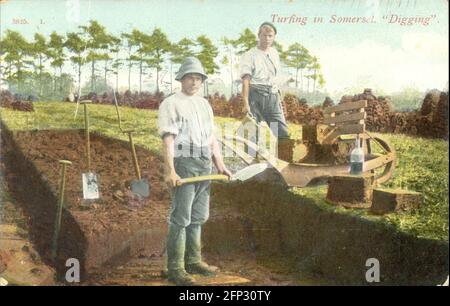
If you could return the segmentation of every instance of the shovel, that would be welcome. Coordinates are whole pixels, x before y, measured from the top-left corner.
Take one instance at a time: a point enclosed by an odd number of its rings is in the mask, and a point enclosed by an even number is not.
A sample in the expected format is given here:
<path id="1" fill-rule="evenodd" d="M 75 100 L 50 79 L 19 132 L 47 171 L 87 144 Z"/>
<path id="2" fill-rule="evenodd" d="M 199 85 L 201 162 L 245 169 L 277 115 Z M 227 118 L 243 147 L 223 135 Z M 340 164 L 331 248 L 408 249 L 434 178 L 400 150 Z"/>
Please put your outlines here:
<path id="1" fill-rule="evenodd" d="M 114 89 L 113 88 L 114 103 L 118 120 L 119 130 L 124 133 L 128 134 L 131 152 L 132 152 L 133 162 L 134 167 L 137 180 L 132 180 L 130 186 L 131 184 L 131 189 L 133 193 L 145 198 L 150 196 L 150 188 L 147 179 L 142 179 L 141 176 L 140 169 L 137 158 L 135 150 L 134 142 L 133 141 L 132 134 L 135 130 L 123 130 L 121 124 L 121 117 L 116 96 Z"/>
<path id="2" fill-rule="evenodd" d="M 82 173 L 83 197 L 85 199 L 98 199 L 99 197 L 98 179 L 96 173 L 92 172 L 91 169 L 90 146 L 89 122 L 89 121 L 87 104 L 93 102 L 90 100 L 84 100 L 79 103 L 83 104 L 84 110 L 85 129 L 86 149 L 87 166 L 88 172 L 86 173 Z"/>
<path id="3" fill-rule="evenodd" d="M 267 163 L 258 163 L 246 167 L 236 172 L 231 178 L 226 175 L 217 174 L 213 175 L 209 175 L 186 178 L 182 179 L 177 182 L 177 186 L 180 186 L 184 184 L 191 183 L 200 182 L 210 180 L 217 180 L 233 182 L 234 181 L 245 181 L 262 172 L 267 169 L 268 165 Z"/>
<path id="4" fill-rule="evenodd" d="M 72 164 L 69 160 L 59 160 L 61 167 L 60 181 L 59 190 L 59 198 L 54 230 L 52 242 L 51 254 L 52 260 L 55 260 L 58 246 L 58 238 L 61 225 L 62 212 L 64 204 L 65 179 L 66 177 L 66 167 Z"/>
<path id="5" fill-rule="evenodd" d="M 133 193 L 145 198 L 150 196 L 150 190 L 149 185 L 147 179 L 142 179 L 141 176 L 140 169 L 135 149 L 134 142 L 132 136 L 132 132 L 133 134 L 134 130 L 125 130 L 124 133 L 128 134 L 131 152 L 132 153 L 133 163 L 135 171 L 136 177 L 137 179 L 132 180 L 130 186 L 131 184 L 131 189 Z"/>

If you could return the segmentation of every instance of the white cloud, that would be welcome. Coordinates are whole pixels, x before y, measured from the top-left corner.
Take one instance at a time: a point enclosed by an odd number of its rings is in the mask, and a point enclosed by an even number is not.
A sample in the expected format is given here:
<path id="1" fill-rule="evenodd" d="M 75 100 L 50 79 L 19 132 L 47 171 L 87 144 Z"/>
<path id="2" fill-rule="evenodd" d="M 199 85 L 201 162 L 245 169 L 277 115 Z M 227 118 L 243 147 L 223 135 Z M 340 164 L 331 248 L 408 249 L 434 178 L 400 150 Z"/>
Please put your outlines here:
<path id="1" fill-rule="evenodd" d="M 369 40 L 365 40 L 353 46 L 330 46 L 326 48 L 311 51 L 319 57 L 326 83 L 326 87 L 330 92 L 339 91 L 360 86 L 365 87 L 380 88 L 387 93 L 400 90 L 404 87 L 413 85 L 422 90 L 433 88 L 442 89 L 448 81 L 448 37 L 435 33 L 409 33 L 402 35 L 400 48 L 393 49 L 386 44 Z"/>

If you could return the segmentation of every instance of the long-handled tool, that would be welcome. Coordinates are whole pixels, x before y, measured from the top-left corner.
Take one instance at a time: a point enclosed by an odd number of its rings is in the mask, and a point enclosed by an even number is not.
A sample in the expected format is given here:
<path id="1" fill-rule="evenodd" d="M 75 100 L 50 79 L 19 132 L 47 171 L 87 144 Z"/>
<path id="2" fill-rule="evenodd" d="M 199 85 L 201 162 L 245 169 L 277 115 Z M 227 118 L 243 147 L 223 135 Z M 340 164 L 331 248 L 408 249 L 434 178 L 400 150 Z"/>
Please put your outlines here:
<path id="1" fill-rule="evenodd" d="M 251 178 L 267 169 L 269 163 L 257 163 L 259 164 L 254 164 L 246 167 L 238 171 L 230 177 L 226 175 L 217 174 L 211 175 L 207 175 L 181 179 L 177 182 L 177 186 L 180 186 L 184 184 L 191 183 L 206 181 L 211 180 L 217 180 L 233 182 L 234 181 L 245 181 Z"/>
<path id="2" fill-rule="evenodd" d="M 59 191 L 59 200 L 58 204 L 56 217 L 53 237 L 52 244 L 52 255 L 51 253 L 52 260 L 55 260 L 56 256 L 58 242 L 58 238 L 60 230 L 62 214 L 62 211 L 64 203 L 65 180 L 66 166 L 72 164 L 70 161 L 66 160 L 59 160 L 59 162 L 61 166 L 60 178 Z"/>
<path id="3" fill-rule="evenodd" d="M 130 146 L 131 154 L 132 152 L 133 164 L 137 180 L 132 180 L 130 186 L 131 184 L 131 189 L 133 193 L 145 198 L 150 196 L 150 187 L 147 179 L 141 177 L 140 169 L 135 149 L 134 142 L 132 137 L 132 133 L 136 131 L 132 130 L 123 130 L 121 124 L 121 117 L 116 96 L 114 89 L 113 90 L 113 94 L 115 107 L 118 120 L 119 130 L 124 133 L 128 134 Z"/>
<path id="4" fill-rule="evenodd" d="M 145 198 L 150 196 L 150 188 L 147 179 L 141 177 L 141 174 L 139 165 L 134 144 L 133 137 L 132 139 L 132 134 L 135 130 L 125 130 L 124 133 L 128 134 L 130 146 L 131 154 L 132 152 L 133 163 L 135 171 L 135 174 L 137 179 L 132 180 L 130 184 L 132 192 L 141 196 Z"/>
<path id="5" fill-rule="evenodd" d="M 113 91 L 114 103 L 115 107 L 118 120 L 119 130 L 122 131 L 123 131 L 121 125 L 121 117 L 120 112 L 118 106 L 117 98 L 115 92 L 114 88 Z"/>
<path id="6" fill-rule="evenodd" d="M 90 141 L 88 109 L 87 105 L 93 101 L 90 100 L 84 100 L 79 103 L 83 104 L 84 110 L 85 131 L 86 149 L 86 158 L 87 168 L 88 172 L 82 173 L 83 193 L 83 199 L 97 199 L 100 197 L 99 193 L 98 178 L 96 173 L 92 172 L 91 169 Z"/>

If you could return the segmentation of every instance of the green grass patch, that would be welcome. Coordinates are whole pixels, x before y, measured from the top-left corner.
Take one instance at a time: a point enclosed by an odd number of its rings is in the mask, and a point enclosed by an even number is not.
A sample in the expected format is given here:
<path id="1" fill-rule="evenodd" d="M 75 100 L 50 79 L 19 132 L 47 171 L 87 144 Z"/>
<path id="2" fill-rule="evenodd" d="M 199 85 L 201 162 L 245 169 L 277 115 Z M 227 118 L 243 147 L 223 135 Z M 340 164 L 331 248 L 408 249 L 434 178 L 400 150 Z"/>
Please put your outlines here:
<path id="1" fill-rule="evenodd" d="M 301 196 L 313 198 L 320 207 L 340 213 L 357 215 L 369 219 L 392 224 L 400 230 L 422 237 L 448 241 L 448 180 L 449 166 L 447 141 L 426 139 L 392 134 L 382 134 L 381 136 L 393 145 L 397 153 L 397 164 L 393 177 L 382 187 L 395 188 L 403 188 L 424 193 L 424 202 L 420 210 L 398 214 L 391 214 L 384 216 L 373 216 L 367 213 L 367 210 L 338 208 L 325 202 L 326 187 L 308 188 L 293 188 L 291 192 Z M 55 129 L 79 129 L 84 128 L 83 109 L 80 105 L 77 118 L 74 118 L 75 103 L 49 102 L 38 102 L 34 104 L 35 112 L 21 112 L 8 109 L 1 109 L 1 118 L 12 130 Z M 122 129 L 136 129 L 134 138 L 136 143 L 145 147 L 155 154 L 161 155 L 161 141 L 157 131 L 157 111 L 121 107 Z M 89 105 L 90 121 L 91 129 L 118 139 L 127 140 L 127 136 L 120 133 L 114 106 L 110 105 L 95 105 Z M 290 124 L 289 129 L 294 138 L 300 138 L 301 130 L 299 125 Z M 216 125 L 223 126 L 228 123 L 236 122 L 235 119 L 215 117 Z"/>

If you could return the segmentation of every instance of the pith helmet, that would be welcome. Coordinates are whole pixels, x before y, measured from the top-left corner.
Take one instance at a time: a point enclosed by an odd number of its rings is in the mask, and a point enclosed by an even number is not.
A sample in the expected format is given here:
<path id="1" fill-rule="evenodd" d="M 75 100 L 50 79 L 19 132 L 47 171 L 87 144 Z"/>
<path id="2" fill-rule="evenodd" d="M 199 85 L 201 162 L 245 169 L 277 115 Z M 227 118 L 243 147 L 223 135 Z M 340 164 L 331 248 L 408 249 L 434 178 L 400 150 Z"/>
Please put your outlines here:
<path id="1" fill-rule="evenodd" d="M 175 78 L 175 80 L 180 81 L 186 74 L 191 73 L 196 73 L 202 75 L 203 79 L 203 81 L 207 79 L 207 76 L 201 63 L 196 57 L 187 57 L 184 61 L 179 70 Z"/>

